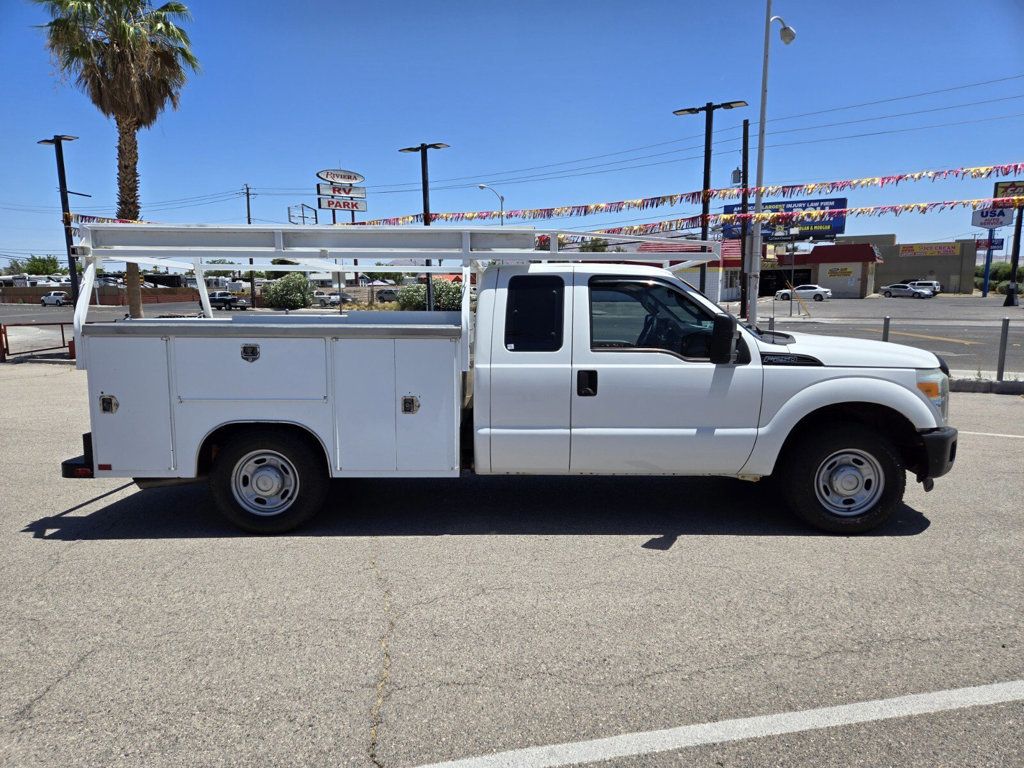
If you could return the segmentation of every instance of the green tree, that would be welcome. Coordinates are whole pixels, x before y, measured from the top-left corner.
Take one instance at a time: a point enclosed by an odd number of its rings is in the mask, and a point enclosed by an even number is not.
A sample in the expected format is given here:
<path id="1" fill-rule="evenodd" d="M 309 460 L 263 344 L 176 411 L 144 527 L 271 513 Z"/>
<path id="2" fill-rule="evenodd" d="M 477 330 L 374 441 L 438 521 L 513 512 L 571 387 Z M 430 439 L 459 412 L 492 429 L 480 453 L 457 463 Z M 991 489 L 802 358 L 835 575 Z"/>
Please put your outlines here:
<path id="1" fill-rule="evenodd" d="M 206 270 L 204 264 L 204 269 L 203 271 L 205 276 L 226 277 L 230 277 L 234 275 L 235 271 L 221 270 Z M 230 263 L 230 260 L 226 259 L 211 259 L 205 263 L 208 264 L 217 264 Z"/>
<path id="2" fill-rule="evenodd" d="M 281 279 L 295 273 L 284 271 L 266 271 L 266 279 L 275 280 Z M 271 259 L 271 264 L 292 265 L 298 263 L 296 262 L 282 258 L 275 258 Z"/>
<path id="3" fill-rule="evenodd" d="M 33 255 L 26 260 L 23 267 L 25 272 L 36 275 L 47 275 L 67 272 L 67 269 L 62 269 L 56 257 L 52 256 L 37 256 Z"/>
<path id="4" fill-rule="evenodd" d="M 606 252 L 608 249 L 608 240 L 601 238 L 593 238 L 587 240 L 580 244 L 579 249 L 580 252 Z"/>
<path id="5" fill-rule="evenodd" d="M 297 309 L 312 306 L 312 291 L 307 277 L 304 273 L 292 272 L 285 277 L 264 286 L 262 295 L 264 304 L 269 307 L 281 309 Z"/>
<path id="6" fill-rule="evenodd" d="M 362 271 L 360 270 L 359 275 L 365 275 L 370 281 L 391 282 L 395 281 L 401 277 L 401 273 Z M 376 266 L 388 266 L 377 261 Z"/>
<path id="7" fill-rule="evenodd" d="M 199 67 L 187 33 L 178 23 L 191 19 L 187 5 L 173 1 L 154 8 L 148 0 L 33 0 L 49 12 L 51 21 L 44 26 L 47 37 L 46 44 L 62 76 L 69 78 L 86 94 L 103 115 L 113 118 L 118 132 L 117 154 L 118 218 L 136 220 L 140 217 L 137 133 L 140 129 L 152 126 L 168 104 L 176 109 L 189 72 L 197 72 Z M 126 273 L 127 298 L 131 317 L 143 316 L 138 264 L 128 263 Z"/>

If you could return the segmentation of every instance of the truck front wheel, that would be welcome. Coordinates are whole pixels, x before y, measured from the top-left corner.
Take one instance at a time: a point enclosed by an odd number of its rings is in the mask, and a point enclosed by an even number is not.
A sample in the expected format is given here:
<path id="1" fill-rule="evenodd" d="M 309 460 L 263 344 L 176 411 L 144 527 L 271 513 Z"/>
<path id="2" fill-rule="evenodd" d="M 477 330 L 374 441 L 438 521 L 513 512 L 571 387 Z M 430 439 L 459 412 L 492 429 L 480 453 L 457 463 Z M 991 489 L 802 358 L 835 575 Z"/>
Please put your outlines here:
<path id="1" fill-rule="evenodd" d="M 252 430 L 236 436 L 219 450 L 209 478 L 211 491 L 219 511 L 234 524 L 245 530 L 256 533 L 280 533 L 294 529 L 312 518 L 322 508 L 328 490 L 329 482 L 322 458 L 307 441 L 291 433 L 268 430 Z"/>
<path id="2" fill-rule="evenodd" d="M 858 533 L 870 530 L 885 523 L 902 501 L 906 481 L 905 468 L 899 453 L 887 438 L 873 430 L 859 424 L 844 424 L 829 428 L 827 433 L 817 434 L 804 432 L 783 458 L 780 468 L 780 478 L 787 500 L 797 515 L 812 526 L 834 533 Z"/>

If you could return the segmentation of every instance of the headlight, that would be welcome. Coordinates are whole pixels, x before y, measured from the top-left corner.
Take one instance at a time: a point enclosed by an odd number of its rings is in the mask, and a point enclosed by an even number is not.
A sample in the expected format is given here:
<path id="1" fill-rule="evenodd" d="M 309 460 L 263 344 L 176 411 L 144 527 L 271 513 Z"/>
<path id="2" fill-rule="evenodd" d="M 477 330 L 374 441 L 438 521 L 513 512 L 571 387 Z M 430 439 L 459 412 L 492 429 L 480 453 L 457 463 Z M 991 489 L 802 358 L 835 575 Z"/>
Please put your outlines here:
<path id="1" fill-rule="evenodd" d="M 949 389 L 949 377 L 940 370 L 935 369 L 931 370 L 917 370 L 917 387 L 937 408 L 940 412 L 944 421 L 948 419 Z"/>

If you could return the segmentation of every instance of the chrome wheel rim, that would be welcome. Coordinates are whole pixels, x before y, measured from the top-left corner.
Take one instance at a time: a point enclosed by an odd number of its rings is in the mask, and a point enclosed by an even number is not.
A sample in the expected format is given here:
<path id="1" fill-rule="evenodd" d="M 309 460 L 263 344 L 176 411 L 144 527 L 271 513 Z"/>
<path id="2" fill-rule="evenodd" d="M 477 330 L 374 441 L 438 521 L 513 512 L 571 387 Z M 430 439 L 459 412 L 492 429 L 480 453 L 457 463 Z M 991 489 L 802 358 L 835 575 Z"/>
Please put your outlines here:
<path id="1" fill-rule="evenodd" d="M 815 475 L 815 491 L 818 500 L 827 511 L 843 517 L 859 515 L 871 508 L 880 498 L 884 490 L 884 474 L 878 461 L 869 453 L 856 449 L 846 449 L 833 453 L 820 464 Z"/>
<path id="2" fill-rule="evenodd" d="M 235 499 L 246 511 L 259 516 L 274 516 L 282 513 L 292 506 L 297 496 L 299 488 L 299 478 L 294 466 L 287 457 L 277 452 L 269 450 L 260 450 L 248 453 L 237 462 L 232 474 L 232 491 Z"/>

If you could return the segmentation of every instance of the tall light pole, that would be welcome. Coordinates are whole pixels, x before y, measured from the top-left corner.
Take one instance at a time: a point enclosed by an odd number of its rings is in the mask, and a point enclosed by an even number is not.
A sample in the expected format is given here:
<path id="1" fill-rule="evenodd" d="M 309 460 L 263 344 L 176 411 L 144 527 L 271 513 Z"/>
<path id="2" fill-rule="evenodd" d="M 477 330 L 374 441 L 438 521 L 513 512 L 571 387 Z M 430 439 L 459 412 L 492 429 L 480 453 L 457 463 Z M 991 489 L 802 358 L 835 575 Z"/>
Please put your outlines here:
<path id="1" fill-rule="evenodd" d="M 754 210 L 755 216 L 762 212 L 762 194 L 761 189 L 763 185 L 767 89 L 771 24 L 775 21 L 780 22 L 780 39 L 787 45 L 793 42 L 796 36 L 795 30 L 786 24 L 782 18 L 771 14 L 772 0 L 766 0 L 766 5 L 760 111 L 758 130 L 758 140 L 755 203 Z M 758 287 L 760 275 L 761 255 L 761 223 L 755 220 L 752 237 L 752 246 L 750 250 L 751 268 L 749 274 L 749 282 L 748 295 L 749 299 L 748 320 L 751 325 L 755 325 L 757 320 L 758 300 Z"/>
<path id="2" fill-rule="evenodd" d="M 421 159 L 421 177 L 424 226 L 430 226 L 431 220 L 429 197 L 429 181 L 427 153 L 429 149 L 440 149 L 449 148 L 449 145 L 442 143 L 420 143 L 419 145 L 400 149 L 399 152 L 410 153 L 419 152 Z M 426 311 L 433 311 L 433 298 L 432 275 L 428 271 L 426 289 Z M 426 266 L 432 266 L 432 260 L 426 259 Z"/>
<path id="3" fill-rule="evenodd" d="M 73 242 L 71 217 L 62 146 L 63 141 L 74 141 L 78 137 L 67 135 L 55 135 L 51 138 L 40 140 L 38 144 L 50 144 L 54 146 L 56 159 L 66 250 L 71 284 L 72 302 L 77 303 L 79 291 L 77 268 L 72 252 Z"/>
<path id="4" fill-rule="evenodd" d="M 729 109 L 748 106 L 747 102 L 739 100 L 720 103 L 707 102 L 704 106 L 679 109 L 673 112 L 676 116 L 695 114 L 705 111 L 705 138 L 701 230 L 701 240 L 706 241 L 708 238 L 710 205 L 710 198 L 709 194 L 710 186 L 713 122 L 713 112 L 718 109 Z M 706 278 L 707 270 L 706 261 L 700 264 L 699 277 L 699 288 L 702 293 L 706 290 Z"/>
<path id="5" fill-rule="evenodd" d="M 477 185 L 480 190 L 488 189 L 493 192 L 499 199 L 500 211 L 500 225 L 504 226 L 504 205 L 505 197 L 492 187 L 486 184 L 481 183 Z"/>

